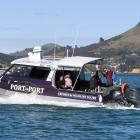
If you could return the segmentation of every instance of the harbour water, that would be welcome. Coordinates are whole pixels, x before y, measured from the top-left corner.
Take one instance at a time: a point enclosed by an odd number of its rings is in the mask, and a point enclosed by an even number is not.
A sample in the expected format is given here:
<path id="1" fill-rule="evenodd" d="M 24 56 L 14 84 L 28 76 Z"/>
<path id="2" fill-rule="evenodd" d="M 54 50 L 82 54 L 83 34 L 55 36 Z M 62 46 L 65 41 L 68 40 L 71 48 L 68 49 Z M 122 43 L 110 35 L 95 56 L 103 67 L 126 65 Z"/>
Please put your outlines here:
<path id="1" fill-rule="evenodd" d="M 0 140 L 33 140 L 31 139 L 40 140 L 73 140 L 116 140 L 120 139 L 125 140 L 125 139 L 136 140 L 140 140 L 140 109 L 122 107 L 118 106 L 113 106 L 109 105 L 101 107 L 92 106 L 84 105 L 86 106 L 78 105 L 71 105 L 67 103 L 61 104 L 63 105 L 57 103 L 53 105 L 44 101 L 38 100 L 34 96 L 30 99 L 25 96 L 15 96 L 7 100 L 5 99 L 0 99 Z M 140 75 L 128 74 L 121 75 L 117 75 L 117 80 L 122 79 L 122 82 L 128 82 L 132 86 L 140 88 Z"/>

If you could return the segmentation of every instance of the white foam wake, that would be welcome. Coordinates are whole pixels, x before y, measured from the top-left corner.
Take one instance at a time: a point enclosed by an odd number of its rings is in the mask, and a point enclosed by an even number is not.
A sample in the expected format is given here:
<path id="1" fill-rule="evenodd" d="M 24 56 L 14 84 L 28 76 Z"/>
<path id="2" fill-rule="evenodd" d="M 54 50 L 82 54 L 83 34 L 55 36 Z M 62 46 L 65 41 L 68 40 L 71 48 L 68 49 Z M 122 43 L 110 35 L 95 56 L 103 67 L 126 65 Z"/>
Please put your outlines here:
<path id="1" fill-rule="evenodd" d="M 112 109 L 123 110 L 133 109 L 140 110 L 139 108 L 135 108 L 134 105 L 129 106 L 131 107 L 124 106 L 117 104 L 109 103 L 111 104 L 105 104 L 104 107 L 108 109 Z"/>
<path id="2" fill-rule="evenodd" d="M 43 98 L 37 98 L 39 97 L 35 94 L 29 94 L 31 95 L 25 94 L 21 94 L 15 93 L 14 95 L 6 97 L 0 97 L 0 104 L 20 104 L 29 105 L 31 104 L 46 105 L 63 106 L 64 107 L 71 107 L 88 108 L 95 108 L 99 107 L 109 109 L 119 109 L 124 110 L 131 109 L 140 110 L 140 108 L 134 108 L 134 106 L 129 107 L 125 107 L 118 104 L 106 104 L 102 106 L 96 105 L 92 105 L 87 103 L 81 104 L 83 103 L 74 102 L 76 103 L 65 101 L 50 101 L 46 100 Z"/>
<path id="3" fill-rule="evenodd" d="M 53 101 L 49 101 L 42 98 L 37 98 L 39 97 L 35 94 L 29 94 L 31 95 L 24 94 L 20 94 L 16 93 L 18 94 L 15 93 L 14 95 L 7 97 L 0 97 L 0 104 L 23 104 L 28 105 L 32 104 L 47 105 L 63 106 L 64 107 L 78 107 L 85 108 L 94 107 L 98 107 L 95 105 L 91 105 L 87 103 L 87 104 L 69 102 L 65 101 L 55 101 L 57 100 Z"/>

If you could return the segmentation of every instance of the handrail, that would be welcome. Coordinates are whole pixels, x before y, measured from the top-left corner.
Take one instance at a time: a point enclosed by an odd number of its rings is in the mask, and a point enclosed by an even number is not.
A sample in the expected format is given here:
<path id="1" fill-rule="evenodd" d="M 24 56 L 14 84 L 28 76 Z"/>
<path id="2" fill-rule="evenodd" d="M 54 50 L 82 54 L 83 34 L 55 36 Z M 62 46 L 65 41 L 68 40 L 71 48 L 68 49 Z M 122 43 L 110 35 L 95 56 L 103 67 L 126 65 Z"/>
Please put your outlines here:
<path id="1" fill-rule="evenodd" d="M 50 60 L 54 60 L 54 56 L 43 56 L 43 59 Z M 55 56 L 55 60 L 58 60 L 64 58 L 63 56 Z"/>

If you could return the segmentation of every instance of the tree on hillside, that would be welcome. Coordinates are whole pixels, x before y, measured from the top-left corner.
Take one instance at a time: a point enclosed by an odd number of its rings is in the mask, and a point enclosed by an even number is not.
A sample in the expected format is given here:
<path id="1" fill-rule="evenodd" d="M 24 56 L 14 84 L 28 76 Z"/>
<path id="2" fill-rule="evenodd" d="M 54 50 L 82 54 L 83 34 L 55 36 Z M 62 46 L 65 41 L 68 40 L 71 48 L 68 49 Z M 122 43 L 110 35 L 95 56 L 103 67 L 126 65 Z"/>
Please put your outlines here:
<path id="1" fill-rule="evenodd" d="M 99 39 L 99 43 L 100 43 L 104 42 L 104 38 L 100 37 Z"/>

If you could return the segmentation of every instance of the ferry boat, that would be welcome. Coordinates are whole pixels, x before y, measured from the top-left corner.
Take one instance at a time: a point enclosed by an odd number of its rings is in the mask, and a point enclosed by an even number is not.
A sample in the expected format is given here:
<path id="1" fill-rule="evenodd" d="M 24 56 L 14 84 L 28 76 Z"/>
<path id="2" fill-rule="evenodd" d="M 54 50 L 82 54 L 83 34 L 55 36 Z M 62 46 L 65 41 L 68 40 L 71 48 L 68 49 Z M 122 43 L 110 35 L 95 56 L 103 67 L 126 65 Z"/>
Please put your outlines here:
<path id="1" fill-rule="evenodd" d="M 44 57 L 42 52 L 41 47 L 34 47 L 32 52 L 28 54 L 28 57 L 14 60 L 11 64 L 11 67 L 6 70 L 0 77 L 0 97 L 8 97 L 18 93 L 19 94 L 36 94 L 37 98 L 41 98 L 47 101 L 67 102 L 76 103 L 87 104 L 101 106 L 107 103 L 115 103 L 127 106 L 133 105 L 137 107 L 139 104 L 140 97 L 134 89 L 131 89 L 127 86 L 125 87 L 124 92 L 124 96 L 122 96 L 122 84 L 118 85 L 114 84 L 113 86 L 102 86 L 97 85 L 91 88 L 90 81 L 92 73 L 99 71 L 99 67 L 102 63 L 102 58 L 84 57 L 80 56 L 64 57 L 65 58 L 55 57 Z M 71 87 L 68 88 L 64 85 L 60 85 L 60 77 L 63 77 L 61 83 L 66 83 L 64 78 L 66 75 L 70 75 L 71 81 Z M 101 77 L 102 73 L 98 73 Z"/>

